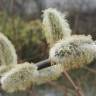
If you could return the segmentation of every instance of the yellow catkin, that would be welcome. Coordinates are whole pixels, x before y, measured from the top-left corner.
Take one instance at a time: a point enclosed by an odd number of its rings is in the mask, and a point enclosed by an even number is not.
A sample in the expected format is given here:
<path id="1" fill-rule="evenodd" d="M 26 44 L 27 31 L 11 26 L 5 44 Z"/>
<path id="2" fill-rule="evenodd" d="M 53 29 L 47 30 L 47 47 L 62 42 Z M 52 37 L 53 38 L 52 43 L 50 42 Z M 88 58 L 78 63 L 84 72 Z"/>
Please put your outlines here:
<path id="1" fill-rule="evenodd" d="M 9 39 L 8 41 L 8 38 L 1 33 L 0 34 L 0 65 L 5 65 L 16 64 L 17 62 L 17 57 L 15 49 L 13 45 Z"/>
<path id="2" fill-rule="evenodd" d="M 24 90 L 29 87 L 33 84 L 33 81 L 35 84 L 35 78 L 36 80 L 35 76 L 36 78 L 38 74 L 37 67 L 35 65 L 27 63 L 23 63 L 25 64 L 21 64 L 14 66 L 16 67 L 10 70 L 10 71 L 3 75 L 3 77 L 1 79 L 1 85 L 2 89 L 8 92 L 12 92 L 22 90 Z"/>
<path id="3" fill-rule="evenodd" d="M 61 64 L 57 64 L 59 65 L 54 65 L 50 67 L 39 70 L 39 74 L 36 80 L 37 80 L 36 83 L 38 85 L 45 83 L 49 81 L 55 80 L 60 77 L 63 71 L 63 66 L 62 68 Z"/>
<path id="4" fill-rule="evenodd" d="M 50 46 L 52 45 L 57 41 L 63 38 L 65 38 L 71 35 L 71 30 L 68 23 L 67 22 L 66 18 L 65 20 L 66 16 L 64 15 L 63 15 L 55 9 L 51 8 L 44 10 L 43 15 L 43 29 L 46 39 Z"/>
<path id="5" fill-rule="evenodd" d="M 86 45 L 87 43 L 87 46 L 92 45 L 93 41 L 91 38 L 91 36 L 77 35 L 78 36 L 74 35 L 72 37 L 59 41 L 55 44 L 54 45 L 50 50 L 50 53 L 49 53 L 51 61 L 58 64 L 58 63 L 63 65 L 64 69 L 67 70 L 73 69 L 75 68 L 79 68 L 87 64 L 88 64 L 94 60 L 96 52 L 96 46 L 91 47 L 86 47 Z M 93 50 L 94 48 L 95 50 L 95 51 Z"/>

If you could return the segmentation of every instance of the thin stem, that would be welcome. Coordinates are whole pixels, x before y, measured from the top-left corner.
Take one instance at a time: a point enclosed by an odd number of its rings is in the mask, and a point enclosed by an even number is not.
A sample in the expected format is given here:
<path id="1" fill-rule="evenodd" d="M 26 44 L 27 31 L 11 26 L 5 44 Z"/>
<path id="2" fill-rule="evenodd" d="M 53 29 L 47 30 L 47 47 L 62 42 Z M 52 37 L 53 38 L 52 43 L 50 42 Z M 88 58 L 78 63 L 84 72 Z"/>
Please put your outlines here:
<path id="1" fill-rule="evenodd" d="M 96 70 L 88 67 L 84 67 L 82 68 L 88 70 L 88 71 L 93 73 L 96 74 Z"/>
<path id="2" fill-rule="evenodd" d="M 77 96 L 84 96 L 83 92 L 82 92 L 78 86 L 77 86 L 68 73 L 64 70 L 63 74 L 64 72 L 64 74 L 72 85 L 76 91 L 77 92 Z"/>

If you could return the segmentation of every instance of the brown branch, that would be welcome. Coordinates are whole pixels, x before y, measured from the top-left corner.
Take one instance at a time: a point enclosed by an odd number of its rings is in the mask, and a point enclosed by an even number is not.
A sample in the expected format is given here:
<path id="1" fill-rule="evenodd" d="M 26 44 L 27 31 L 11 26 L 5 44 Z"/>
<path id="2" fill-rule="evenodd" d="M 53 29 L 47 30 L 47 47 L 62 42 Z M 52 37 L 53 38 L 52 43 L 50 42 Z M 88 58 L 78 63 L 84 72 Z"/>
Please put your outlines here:
<path id="1" fill-rule="evenodd" d="M 96 74 L 96 70 L 88 67 L 83 67 L 83 69 L 88 70 L 88 71 L 93 73 Z"/>

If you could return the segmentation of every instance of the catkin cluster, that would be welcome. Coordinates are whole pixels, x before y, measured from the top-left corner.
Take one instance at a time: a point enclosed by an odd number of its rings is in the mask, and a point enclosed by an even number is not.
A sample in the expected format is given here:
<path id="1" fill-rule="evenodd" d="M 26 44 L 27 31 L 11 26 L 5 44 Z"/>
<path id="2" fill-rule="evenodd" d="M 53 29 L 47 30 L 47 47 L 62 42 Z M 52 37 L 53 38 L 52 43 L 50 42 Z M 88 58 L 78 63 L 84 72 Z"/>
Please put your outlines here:
<path id="1" fill-rule="evenodd" d="M 50 64 L 61 64 L 64 69 L 64 70 L 68 70 L 76 68 L 79 68 L 87 64 L 90 64 L 96 57 L 96 44 L 92 39 L 90 35 L 89 36 L 81 35 L 71 35 L 71 30 L 67 21 L 65 17 L 63 18 L 61 14 L 61 13 L 54 9 L 47 9 L 46 11 L 45 9 L 44 15 L 45 17 L 43 23 L 45 25 L 44 30 L 45 28 L 45 35 L 48 42 L 51 46 L 50 50 L 49 51 L 49 56 L 51 60 L 52 63 Z M 51 43 L 52 39 L 54 41 L 56 41 Z M 49 34 L 51 35 L 46 35 Z M 58 36 L 60 35 L 61 37 Z"/>
<path id="2" fill-rule="evenodd" d="M 1 46 L 2 49 L 1 51 L 0 49 L 1 53 L 3 49 L 4 52 L 6 52 L 2 54 L 3 57 L 1 58 L 0 56 L 1 61 L 4 61 L 0 67 L 0 75 L 1 79 L 0 81 L 2 89 L 8 92 L 12 92 L 16 91 L 25 90 L 29 87 L 30 87 L 35 84 L 38 85 L 43 84 L 41 83 L 45 83 L 51 80 L 54 80 L 58 78 L 62 71 L 61 69 L 61 65 L 57 65 L 46 68 L 45 69 L 37 70 L 37 66 L 36 65 L 32 63 L 30 64 L 27 62 L 21 64 L 17 64 L 17 58 L 15 50 L 11 42 L 2 34 L 1 33 L 2 38 L 0 42 Z M 10 60 L 10 58 L 12 59 L 14 60 Z M 8 49 L 5 48 L 9 47 L 8 48 Z M 8 60 L 9 58 L 10 62 Z M 10 52 L 10 57 L 9 55 Z"/>
<path id="3" fill-rule="evenodd" d="M 43 30 L 47 41 L 50 47 L 49 53 L 49 57 L 51 61 L 51 64 L 57 64 L 50 67 L 39 70 L 37 70 L 37 66 L 36 65 L 32 63 L 30 64 L 26 62 L 22 64 L 17 64 L 17 58 L 15 50 L 13 46 L 9 40 L 4 36 L 1 33 L 0 36 L 0 63 L 2 66 L 0 67 L 1 85 L 2 89 L 3 89 L 8 92 L 12 92 L 26 89 L 32 85 L 37 84 L 35 85 L 39 85 L 48 82 L 48 81 L 57 79 L 62 73 L 65 70 L 70 70 L 75 68 L 79 68 L 91 62 L 95 59 L 96 59 L 96 42 L 93 41 L 91 37 L 92 36 L 76 35 L 71 35 L 71 30 L 67 21 L 65 15 L 63 15 L 55 9 L 49 8 L 44 11 L 43 18 Z"/>
<path id="4" fill-rule="evenodd" d="M 66 17 L 67 16 L 63 15 L 55 9 L 50 8 L 46 10 L 45 9 L 43 16 L 43 27 L 46 39 L 50 47 L 49 54 L 49 58 L 50 58 L 52 63 L 50 64 L 61 64 L 64 69 L 65 70 L 69 70 L 71 69 L 83 67 L 84 65 L 89 64 L 96 58 L 96 45 L 92 39 L 90 35 L 89 36 L 81 35 L 71 35 L 71 30 L 69 26 L 67 19 L 66 21 Z"/>

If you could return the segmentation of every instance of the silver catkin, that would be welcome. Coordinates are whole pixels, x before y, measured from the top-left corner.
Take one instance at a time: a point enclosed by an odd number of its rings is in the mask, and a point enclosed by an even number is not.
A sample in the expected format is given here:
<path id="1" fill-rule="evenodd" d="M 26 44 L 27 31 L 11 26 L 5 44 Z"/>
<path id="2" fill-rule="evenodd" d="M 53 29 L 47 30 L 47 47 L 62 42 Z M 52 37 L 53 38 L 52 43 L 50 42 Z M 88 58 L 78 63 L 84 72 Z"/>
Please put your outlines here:
<path id="1" fill-rule="evenodd" d="M 64 40 L 59 41 L 55 44 L 54 45 L 50 50 L 50 53 L 49 53 L 51 61 L 53 62 L 52 64 L 56 63 L 58 64 L 62 64 L 64 68 L 64 70 L 69 70 L 71 69 L 83 67 L 84 65 L 88 64 L 94 60 L 96 52 L 96 49 L 94 48 L 96 48 L 96 46 L 92 48 L 91 47 L 87 47 L 85 46 L 86 44 L 92 46 L 93 40 L 92 41 L 91 36 L 78 35 L 74 35 L 76 36 L 73 36 Z M 95 49 L 95 50 L 92 50 L 94 49 Z"/>
<path id="2" fill-rule="evenodd" d="M 16 66 L 5 74 L 3 76 L 1 79 L 1 85 L 2 89 L 8 92 L 12 92 L 16 91 L 25 90 L 32 85 L 36 83 L 35 82 L 36 78 L 35 78 L 38 74 L 37 67 L 35 65 L 31 64 L 30 64 L 26 62 L 26 63 L 16 65 Z"/>
<path id="3" fill-rule="evenodd" d="M 46 39 L 50 46 L 51 46 L 57 41 L 63 38 L 69 37 L 71 34 L 71 30 L 69 26 L 68 21 L 64 18 L 66 18 L 66 16 L 62 14 L 58 11 L 57 10 L 52 8 L 47 8 L 49 9 L 44 10 L 43 15 L 43 29 Z"/>
<path id="4" fill-rule="evenodd" d="M 1 33 L 0 34 L 0 65 L 4 65 L 17 64 L 17 57 L 15 49 L 13 45 L 9 39 Z"/>

